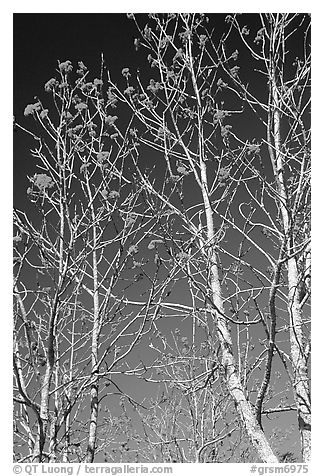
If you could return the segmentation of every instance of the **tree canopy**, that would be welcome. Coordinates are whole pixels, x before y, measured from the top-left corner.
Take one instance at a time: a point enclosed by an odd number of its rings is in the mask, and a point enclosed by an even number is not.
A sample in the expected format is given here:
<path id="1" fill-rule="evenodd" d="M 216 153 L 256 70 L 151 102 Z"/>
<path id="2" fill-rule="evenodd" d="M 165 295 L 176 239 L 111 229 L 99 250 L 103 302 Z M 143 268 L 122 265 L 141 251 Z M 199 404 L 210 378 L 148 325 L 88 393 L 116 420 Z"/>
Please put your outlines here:
<path id="1" fill-rule="evenodd" d="M 24 106 L 24 117 L 14 123 L 17 136 L 32 143 L 27 189 L 23 191 L 24 203 L 14 208 L 14 386 L 15 460 L 21 462 L 248 462 L 309 461 L 310 457 L 310 160 L 310 17 L 305 14 L 139 14 L 126 15 L 134 32 L 132 62 L 117 69 L 103 53 L 95 72 L 82 61 L 58 60 L 56 69 L 31 103 Z"/>

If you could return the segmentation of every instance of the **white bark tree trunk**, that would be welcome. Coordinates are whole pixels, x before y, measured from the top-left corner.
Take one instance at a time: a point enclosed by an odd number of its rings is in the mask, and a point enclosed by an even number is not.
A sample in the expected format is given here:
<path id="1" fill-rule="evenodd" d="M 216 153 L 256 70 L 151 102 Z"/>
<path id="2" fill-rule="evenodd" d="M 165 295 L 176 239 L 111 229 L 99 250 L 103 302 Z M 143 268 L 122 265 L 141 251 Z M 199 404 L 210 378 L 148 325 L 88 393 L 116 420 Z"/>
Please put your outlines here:
<path id="1" fill-rule="evenodd" d="M 293 368 L 294 390 L 294 397 L 297 409 L 299 431 L 301 436 L 301 445 L 303 461 L 306 462 L 310 461 L 311 445 L 311 413 L 309 380 L 306 357 L 305 345 L 303 333 L 303 326 L 301 309 L 298 271 L 296 257 L 294 254 L 294 245 L 291 226 L 291 220 L 289 216 L 289 205 L 286 191 L 284 173 L 284 165 L 281 152 L 281 143 L 280 132 L 281 132 L 279 96 L 274 72 L 271 83 L 271 93 L 273 100 L 274 107 L 273 120 L 273 130 L 275 157 L 273 163 L 279 197 L 279 205 L 285 237 L 286 237 L 287 255 L 291 256 L 288 260 L 287 264 L 288 272 L 288 308 L 290 320 L 290 333 L 291 359 Z"/>
<path id="2" fill-rule="evenodd" d="M 210 274 L 210 285 L 212 296 L 212 301 L 215 311 L 214 313 L 218 339 L 221 347 L 221 365 L 223 369 L 225 382 L 247 434 L 261 461 L 268 463 L 277 463 L 278 459 L 271 448 L 267 439 L 257 420 L 255 413 L 245 394 L 237 371 L 231 336 L 224 312 L 223 300 L 222 295 L 217 263 L 217 256 L 215 248 L 215 233 L 212 207 L 210 202 L 207 175 L 207 169 L 204 155 L 204 139 L 200 95 L 194 71 L 193 58 L 191 48 L 191 41 L 189 40 L 188 45 L 188 49 L 193 87 L 197 101 L 199 148 L 200 182 L 204 205 L 207 227 L 208 259 L 208 263 Z"/>
<path id="3" fill-rule="evenodd" d="M 221 364 L 224 371 L 225 381 L 230 394 L 248 436 L 259 457 L 262 462 L 271 463 L 277 463 L 278 459 L 274 453 L 265 435 L 258 422 L 254 411 L 244 392 L 236 367 L 236 364 L 230 332 L 225 318 L 216 258 L 216 253 L 213 246 L 215 233 L 213 222 L 213 215 L 206 189 L 207 182 L 206 167 L 202 162 L 202 183 L 204 187 L 203 193 L 207 223 L 208 241 L 211 245 L 210 260 L 210 285 L 212 292 L 212 299 L 215 309 L 215 316 L 217 332 L 217 336 L 221 346 Z"/>
<path id="4" fill-rule="evenodd" d="M 91 379 L 90 404 L 90 420 L 88 441 L 85 462 L 92 463 L 94 460 L 96 448 L 98 417 L 98 395 L 99 391 L 98 368 L 98 342 L 100 325 L 99 320 L 99 302 L 98 279 L 97 256 L 97 239 L 96 218 L 89 184 L 87 181 L 87 187 L 89 195 L 91 198 L 91 209 L 93 224 L 93 251 L 92 255 L 93 291 L 93 324 L 92 333 L 91 356 L 91 366 L 92 370 Z"/>

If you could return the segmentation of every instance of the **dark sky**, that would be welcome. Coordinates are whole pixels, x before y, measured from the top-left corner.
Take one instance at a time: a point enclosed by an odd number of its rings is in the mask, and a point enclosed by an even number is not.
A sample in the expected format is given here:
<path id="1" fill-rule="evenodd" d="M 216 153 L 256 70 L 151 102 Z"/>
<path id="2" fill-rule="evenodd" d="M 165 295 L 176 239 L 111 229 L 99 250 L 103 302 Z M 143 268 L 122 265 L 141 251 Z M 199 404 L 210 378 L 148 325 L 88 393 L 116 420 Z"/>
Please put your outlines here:
<path id="1" fill-rule="evenodd" d="M 13 15 L 13 78 L 14 82 L 13 95 L 13 112 L 17 122 L 29 129 L 32 125 L 30 117 L 24 118 L 23 111 L 27 104 L 33 103 L 36 95 L 46 100 L 44 84 L 56 74 L 57 62 L 70 60 L 74 66 L 82 60 L 89 70 L 92 78 L 99 76 L 102 52 L 109 70 L 117 81 L 122 79 L 120 72 L 125 66 L 134 69 L 140 67 L 141 77 L 145 76 L 147 64 L 145 51 L 135 52 L 134 40 L 138 35 L 134 22 L 128 19 L 125 13 L 88 13 L 84 14 L 72 13 L 18 13 Z M 14 136 L 14 203 L 21 207 L 25 198 L 25 191 L 29 185 L 26 176 L 34 173 L 28 150 L 36 144 L 26 135 L 19 133 Z M 261 76 L 254 77 L 252 60 L 246 49 L 239 46 L 239 64 L 249 65 L 249 76 L 244 79 L 253 86 L 253 90 L 262 96 L 265 91 L 265 84 L 260 80 Z M 224 30 L 224 21 L 226 14 L 209 14 L 210 27 L 214 28 L 215 37 Z M 263 134 L 263 130 L 249 130 L 246 118 L 242 116 L 243 122 L 234 124 L 240 128 L 241 138 L 245 135 L 250 140 Z M 260 26 L 257 14 L 243 14 L 239 21 L 248 24 L 252 33 L 256 33 Z M 302 30 L 299 37 L 294 35 L 293 53 L 297 53 L 298 45 L 302 46 Z M 229 47 L 234 51 L 237 46 L 235 36 Z M 139 22 L 145 24 L 145 15 L 138 15 Z M 246 68 L 241 68 L 243 73 Z M 240 120 L 238 115 L 235 120 Z"/>
<path id="2" fill-rule="evenodd" d="M 99 76 L 102 52 L 108 68 L 117 79 L 121 79 L 121 70 L 125 67 L 136 68 L 140 65 L 140 71 L 143 75 L 145 66 L 147 53 L 145 51 L 135 52 L 134 40 L 138 35 L 134 22 L 128 19 L 125 13 L 87 14 L 72 13 L 68 14 L 54 13 L 18 13 L 14 15 L 13 34 L 13 49 L 14 67 L 13 71 L 14 87 L 13 99 L 14 103 L 13 112 L 17 121 L 28 129 L 32 128 L 31 117 L 25 118 L 23 114 L 26 105 L 34 102 L 37 95 L 46 100 L 46 94 L 44 90 L 44 84 L 55 75 L 58 60 L 63 61 L 70 60 L 74 66 L 82 60 L 89 70 L 92 78 Z M 26 176 L 35 174 L 28 150 L 36 145 L 30 137 L 19 132 L 14 138 L 14 202 L 16 206 L 23 207 L 25 199 L 25 192 L 29 184 Z M 210 14 L 210 23 L 214 29 L 216 35 L 224 29 L 225 14 Z M 245 15 L 249 25 L 254 22 L 257 30 L 257 15 Z M 139 22 L 145 24 L 145 15 L 137 15 Z M 243 49 L 240 53 L 243 62 L 245 53 Z"/>
<path id="3" fill-rule="evenodd" d="M 123 67 L 137 67 L 138 57 L 134 48 L 134 39 L 137 35 L 134 24 L 123 14 L 55 14 L 14 14 L 14 46 L 13 50 L 14 60 L 14 94 L 13 98 L 14 104 L 13 110 L 17 121 L 28 128 L 32 127 L 33 119 L 29 117 L 25 118 L 23 112 L 27 104 L 35 102 L 34 97 L 38 95 L 45 99 L 44 85 L 50 78 L 55 76 L 58 61 L 70 60 L 75 67 L 77 62 L 82 60 L 89 69 L 92 78 L 98 76 L 100 71 L 101 53 L 103 53 L 107 66 L 117 78 Z M 28 149 L 36 144 L 20 132 L 14 136 L 14 203 L 20 208 L 24 207 L 28 184 L 27 176 L 35 173 Z M 216 27 L 218 21 L 223 22 L 224 16 L 219 14 L 212 17 Z M 291 415 L 287 415 L 287 427 L 293 420 Z"/>
<path id="4" fill-rule="evenodd" d="M 30 100 L 44 83 L 52 76 L 57 65 L 57 60 L 64 61 L 68 59 L 74 63 L 81 60 L 92 70 L 100 68 L 100 56 L 102 51 L 108 61 L 112 63 L 115 68 L 122 68 L 127 63 L 131 62 L 134 55 L 132 34 L 134 29 L 133 22 L 127 19 L 126 14 L 14 14 L 14 98 L 17 117 L 22 113 L 21 109 L 26 101 Z"/>
<path id="5" fill-rule="evenodd" d="M 14 14 L 14 33 L 13 44 L 14 66 L 13 74 L 14 84 L 14 105 L 13 110 L 16 121 L 30 128 L 31 119 L 23 117 L 23 112 L 26 105 L 33 102 L 36 95 L 45 96 L 44 85 L 54 75 L 58 60 L 63 61 L 70 60 L 74 65 L 82 60 L 94 76 L 99 73 L 102 52 L 107 63 L 114 71 L 118 71 L 134 62 L 134 47 L 133 43 L 135 32 L 133 22 L 126 18 L 126 14 L 43 14 Z M 28 186 L 26 175 L 30 175 L 35 172 L 29 168 L 30 161 L 28 149 L 36 144 L 20 133 L 14 139 L 14 203 L 18 206 L 22 206 L 25 198 L 25 191 Z"/>

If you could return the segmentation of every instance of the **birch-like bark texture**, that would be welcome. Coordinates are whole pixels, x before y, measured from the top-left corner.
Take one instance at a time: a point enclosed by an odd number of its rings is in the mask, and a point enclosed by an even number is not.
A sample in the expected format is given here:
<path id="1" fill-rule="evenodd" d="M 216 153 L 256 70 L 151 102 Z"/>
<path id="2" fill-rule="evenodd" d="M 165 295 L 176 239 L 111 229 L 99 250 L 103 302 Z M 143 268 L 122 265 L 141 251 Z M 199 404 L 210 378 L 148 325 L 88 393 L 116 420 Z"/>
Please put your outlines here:
<path id="1" fill-rule="evenodd" d="M 179 30 L 183 29 L 182 48 L 177 48 L 175 44 L 175 30 L 172 36 L 168 37 L 166 32 L 169 25 L 156 16 L 157 34 L 153 34 L 153 30 L 146 28 L 144 37 L 153 49 L 152 45 L 155 41 L 156 59 L 151 59 L 159 70 L 161 83 L 156 83 L 152 80 L 148 89 L 155 90 L 156 95 L 160 88 L 164 94 L 163 113 L 155 109 L 151 120 L 149 109 L 146 114 L 145 107 L 137 107 L 132 94 L 134 88 L 126 90 L 124 94 L 112 83 L 120 98 L 130 106 L 133 112 L 154 136 L 156 127 L 158 131 L 154 143 L 160 136 L 171 180 L 173 176 L 170 158 L 173 154 L 185 161 L 189 171 L 193 172 L 203 201 L 202 210 L 205 224 L 203 232 L 198 232 L 192 220 L 188 220 L 188 229 L 192 230 L 192 239 L 198 238 L 200 248 L 204 254 L 208 271 L 208 280 L 206 284 L 206 299 L 211 307 L 216 331 L 214 346 L 219 341 L 221 352 L 220 363 L 224 372 L 224 379 L 246 432 L 261 461 L 268 462 L 277 462 L 278 460 L 257 420 L 254 410 L 245 393 L 238 374 L 236 361 L 227 317 L 225 312 L 218 269 L 217 243 L 214 222 L 216 215 L 213 204 L 213 193 L 212 188 L 216 187 L 215 182 L 211 187 L 208 183 L 207 160 L 210 153 L 210 146 L 205 152 L 205 144 L 209 142 L 213 132 L 206 131 L 206 107 L 202 108 L 201 95 L 202 87 L 207 86 L 207 94 L 211 95 L 206 78 L 201 79 L 202 85 L 198 86 L 196 74 L 201 76 L 203 51 L 200 57 L 194 59 L 192 39 L 196 29 L 193 16 L 180 15 L 177 19 L 180 25 Z M 194 95 L 190 96 L 193 101 L 192 112 L 192 142 L 186 143 L 186 133 L 190 134 L 190 129 L 180 132 L 182 127 L 181 120 L 177 118 L 175 97 L 183 95 L 188 96 L 190 89 Z M 160 45 L 162 41 L 169 42 L 175 53 L 173 60 L 178 59 L 180 72 L 174 76 L 174 81 L 181 81 L 181 75 L 188 71 L 189 77 L 183 88 L 177 83 L 174 94 L 168 83 L 168 67 L 166 57 Z M 161 200 L 161 194 L 151 185 L 147 185 L 149 192 L 154 194 Z M 174 210 L 171 201 L 164 199 L 164 204 Z M 173 144 L 179 144 L 177 152 L 173 152 Z M 193 152 L 195 147 L 193 141 L 198 141 L 197 152 Z M 151 141 L 143 139 L 144 143 L 153 146 Z M 186 172 L 186 168 L 179 166 L 177 170 Z M 222 127 L 222 131 L 225 135 L 226 128 Z M 128 93 L 131 99 L 126 99 Z M 170 121 L 167 126 L 167 116 Z"/>
<path id="2" fill-rule="evenodd" d="M 285 252 L 284 257 L 277 262 L 286 266 L 288 291 L 287 308 L 290 319 L 290 356 L 292 367 L 294 396 L 296 404 L 298 425 L 301 437 L 302 459 L 306 462 L 310 461 L 311 449 L 311 409 L 308 361 L 309 336 L 302 309 L 309 297 L 310 291 L 309 283 L 310 273 L 309 185 L 310 171 L 309 165 L 310 149 L 310 137 L 308 113 L 309 107 L 310 56 L 308 39 L 310 27 L 307 16 L 283 14 L 260 15 L 262 27 L 258 40 L 262 45 L 260 58 L 264 61 L 266 76 L 268 80 L 269 98 L 267 107 L 260 102 L 267 114 L 267 144 L 276 186 L 278 208 L 280 212 L 280 221 L 283 233 L 282 242 Z M 296 69 L 295 77 L 289 77 L 289 55 L 288 50 L 299 29 L 301 30 L 300 49 L 300 57 L 296 59 Z M 243 31 L 236 19 L 234 19 L 235 26 L 242 36 Z M 297 153 L 292 152 L 297 143 Z M 297 226 L 302 228 L 296 232 Z"/>
<path id="3" fill-rule="evenodd" d="M 210 273 L 210 285 L 212 297 L 212 303 L 215 308 L 214 317 L 216 324 L 217 336 L 221 346 L 221 365 L 224 367 L 225 377 L 229 392 L 233 399 L 249 438 L 256 449 L 261 461 L 266 462 L 278 462 L 277 458 L 273 452 L 269 443 L 258 422 L 254 411 L 243 390 L 236 368 L 236 360 L 234 356 L 232 340 L 224 308 L 217 262 L 217 256 L 215 250 L 215 234 L 213 211 L 210 201 L 211 199 L 207 176 L 204 148 L 205 139 L 202 125 L 200 96 L 195 76 L 192 56 L 191 43 L 189 38 L 188 50 L 190 57 L 191 75 L 198 106 L 199 161 L 201 176 L 200 182 L 203 199 L 206 218 L 206 232 L 209 248 L 208 264 Z"/>
<path id="4" fill-rule="evenodd" d="M 92 239 L 93 245 L 92 262 L 93 276 L 92 274 L 93 288 L 93 324 L 91 346 L 91 389 L 90 412 L 90 420 L 88 444 L 86 458 L 86 463 L 92 463 L 94 460 L 97 431 L 98 419 L 98 388 L 99 384 L 98 375 L 98 345 L 100 324 L 99 301 L 99 291 L 97 253 L 97 244 L 96 216 L 93 204 L 93 199 L 90 187 L 87 180 L 87 187 L 90 200 L 90 204 L 93 227 L 93 235 Z"/>
<path id="5" fill-rule="evenodd" d="M 275 155 L 275 161 L 276 167 L 274 171 L 277 177 L 278 191 L 283 227 L 287 241 L 287 254 L 288 284 L 289 288 L 288 295 L 288 306 L 290 317 L 290 333 L 291 355 L 293 368 L 295 396 L 298 418 L 298 424 L 301 435 L 301 440 L 303 459 L 306 462 L 310 461 L 311 451 L 311 412 L 310 391 L 303 324 L 301 309 L 300 281 L 295 253 L 295 245 L 291 228 L 291 221 L 288 214 L 289 206 L 286 190 L 284 175 L 284 164 L 282 158 L 280 133 L 281 129 L 279 108 L 280 104 L 278 97 L 276 80 L 274 75 L 271 85 L 271 89 L 273 100 L 273 114 L 274 132 L 273 132 Z"/>
<path id="6" fill-rule="evenodd" d="M 102 106 L 101 80 L 97 79 L 90 89 L 84 85 L 88 70 L 80 61 L 77 86 L 70 81 L 71 63 L 59 63 L 59 80 L 50 79 L 45 86 L 45 91 L 50 94 L 51 114 L 39 101 L 26 107 L 24 114 L 33 116 L 41 131 L 39 135 L 17 123 L 18 130 L 30 136 L 37 142 L 32 154 L 40 171 L 30 178 L 31 187 L 26 191 L 32 207 L 27 212 L 14 209 L 15 243 L 15 270 L 14 285 L 15 307 L 15 350 L 14 354 L 15 398 L 18 414 L 26 413 L 23 423 L 17 420 L 17 439 L 28 444 L 28 451 L 18 454 L 17 461 L 51 462 L 93 461 L 96 453 L 100 390 L 100 381 L 112 372 L 129 349 L 139 344 L 148 320 L 148 314 L 137 310 L 133 312 L 123 300 L 123 284 L 132 267 L 132 258 L 136 253 L 138 240 L 142 240 L 151 227 L 150 219 L 133 211 L 139 203 L 140 189 L 124 176 L 125 151 L 116 144 L 105 150 L 107 129 L 112 128 L 116 117 L 106 114 Z M 27 415 L 31 409 L 34 416 Z"/>
<path id="7" fill-rule="evenodd" d="M 25 108 L 25 121 L 15 129 L 36 143 L 31 152 L 34 161 L 24 210 L 14 210 L 14 358 L 15 461 L 20 462 L 156 463 L 257 462 L 310 461 L 310 233 L 309 18 L 301 14 L 266 14 L 221 16 L 218 29 L 213 25 L 216 15 L 172 14 L 127 15 L 137 32 L 134 42 L 134 62 L 118 71 L 103 55 L 99 77 L 94 78 L 83 62 L 60 61 L 55 76 L 47 82 L 41 99 Z M 288 428 L 294 414 L 295 426 Z"/>

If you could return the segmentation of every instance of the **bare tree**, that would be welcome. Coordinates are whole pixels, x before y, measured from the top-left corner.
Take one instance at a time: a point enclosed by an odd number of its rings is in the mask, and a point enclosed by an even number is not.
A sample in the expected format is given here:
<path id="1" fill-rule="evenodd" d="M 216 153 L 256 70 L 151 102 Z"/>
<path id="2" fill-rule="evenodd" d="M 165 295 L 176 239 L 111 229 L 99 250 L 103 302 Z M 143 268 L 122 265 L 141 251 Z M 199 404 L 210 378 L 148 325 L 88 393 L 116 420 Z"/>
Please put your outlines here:
<path id="1" fill-rule="evenodd" d="M 306 304 L 309 294 L 308 286 L 301 300 L 298 296 L 302 281 L 309 282 L 309 238 L 308 233 L 309 179 L 308 150 L 309 132 L 301 117 L 308 112 L 309 57 L 307 47 L 308 22 L 303 15 L 261 16 L 262 28 L 256 33 L 255 44 L 261 43 L 261 53 L 257 53 L 244 38 L 250 33 L 247 26 L 240 29 L 235 16 L 227 18 L 228 28 L 218 42 L 211 35 L 203 15 L 149 15 L 149 22 L 143 27 L 132 14 L 140 35 L 135 41 L 135 46 L 149 52 L 148 59 L 154 77 L 148 83 L 137 74 L 133 80 L 129 67 L 122 70 L 127 84 L 124 90 L 116 85 L 108 72 L 109 84 L 120 101 L 128 105 L 135 117 L 136 151 L 132 152 L 134 163 L 149 196 L 153 195 L 174 218 L 176 231 L 182 228 L 183 238 L 176 242 L 174 230 L 171 238 L 178 251 L 172 257 L 180 259 L 193 297 L 190 313 L 198 308 L 208 310 L 212 318 L 214 350 L 224 371 L 224 378 L 248 436 L 262 461 L 277 461 L 262 428 L 261 417 L 272 374 L 274 354 L 277 354 L 294 390 L 299 423 L 303 437 L 303 459 L 308 461 L 308 433 L 309 395 L 307 383 L 307 362 L 309 346 L 303 343 L 304 326 L 301 315 L 301 304 Z M 261 71 L 270 81 L 264 81 L 263 97 L 259 98 L 239 79 L 238 50 L 228 52 L 231 36 L 239 29 L 239 46 L 243 41 L 253 59 L 263 60 L 265 71 Z M 242 377 L 242 344 L 255 346 L 251 328 L 258 323 L 264 328 L 265 343 L 259 357 L 255 356 L 250 373 L 264 363 L 264 373 L 254 405 L 252 405 L 246 378 Z M 147 146 L 160 152 L 165 157 L 165 171 L 169 188 L 159 189 L 139 167 L 137 157 Z M 296 32 L 299 22 L 305 27 L 305 42 L 301 49 L 304 59 L 296 62 L 297 74 L 286 79 L 285 69 L 288 59 L 284 41 Z M 276 342 L 276 334 L 285 331 L 287 322 L 278 327 L 278 302 L 283 304 L 291 317 L 288 325 L 292 347 L 288 357 Z M 230 122 L 251 120 L 251 124 L 258 122 L 244 109 L 245 104 L 250 107 L 265 126 L 258 141 L 255 136 L 241 136 L 239 125 L 235 128 Z M 299 212 L 305 220 L 304 232 L 295 230 Z M 272 171 L 264 162 L 265 144 L 268 149 Z M 248 301 L 254 312 L 254 319 L 249 319 L 250 313 L 245 306 Z M 238 340 L 238 350 L 235 356 L 233 333 Z M 242 331 L 246 333 L 246 342 L 239 342 Z M 281 130 L 284 126 L 285 140 L 279 139 Z M 163 243 L 167 244 L 167 236 L 159 236 Z M 277 411 L 291 411 L 290 405 Z M 263 313 L 265 299 L 269 310 Z M 287 119 L 288 131 L 281 121 Z M 287 193 L 287 179 L 290 187 L 289 199 Z M 185 272 L 184 260 L 189 263 Z M 306 311 L 304 323 L 309 319 Z M 265 110 L 266 120 L 261 118 Z M 288 290 L 286 286 L 286 266 Z"/>
<path id="2" fill-rule="evenodd" d="M 278 287 L 280 270 L 284 267 L 289 321 L 290 349 L 289 361 L 292 367 L 292 385 L 296 405 L 298 425 L 301 437 L 302 456 L 304 461 L 310 461 L 311 439 L 311 411 L 308 360 L 310 351 L 308 306 L 310 295 L 310 94 L 310 21 L 308 15 L 288 14 L 269 14 L 259 16 L 259 28 L 252 44 L 250 32 L 246 26 L 240 26 L 239 18 L 234 17 L 230 19 L 239 35 L 241 40 L 253 59 L 258 61 L 259 72 L 263 74 L 267 82 L 267 94 L 266 101 L 247 86 L 235 74 L 233 78 L 238 93 L 257 115 L 263 124 L 264 136 L 262 142 L 267 146 L 269 160 L 272 170 L 273 180 L 265 184 L 268 189 L 267 193 L 275 201 L 278 212 L 279 233 L 275 237 L 281 250 L 276 262 L 278 282 L 274 283 Z M 273 301 L 272 310 L 273 331 L 275 331 L 275 306 Z M 262 396 L 262 390 L 257 408 L 260 412 Z M 271 339 L 271 347 L 274 348 L 275 334 Z M 265 389 L 269 378 L 265 377 L 263 388 Z M 264 199 L 258 204 L 262 207 Z"/>
<path id="3" fill-rule="evenodd" d="M 272 439 L 269 419 L 295 411 L 301 435 L 303 461 L 310 460 L 310 402 L 308 381 L 310 268 L 309 189 L 309 86 L 308 17 L 303 15 L 256 15 L 251 26 L 244 25 L 245 17 L 227 16 L 222 31 L 214 31 L 211 19 L 201 14 L 152 14 L 147 17 L 129 15 L 139 31 L 133 45 L 140 56 L 145 52 L 151 77 L 125 66 L 119 78 L 102 63 L 100 79 L 88 80 L 90 73 L 81 61 L 76 76 L 69 60 L 58 65 L 58 76 L 44 86 L 52 95 L 56 115 L 52 117 L 40 100 L 26 108 L 25 113 L 37 119 L 33 132 L 18 124 L 39 143 L 33 153 L 41 172 L 32 176 L 28 195 L 34 207 L 27 212 L 15 211 L 16 241 L 15 283 L 16 315 L 14 358 L 16 429 L 17 461 L 56 461 L 62 447 L 64 461 L 91 461 L 102 451 L 107 461 L 149 461 L 206 462 L 249 461 L 276 462 L 283 457 Z M 130 378 L 149 386 L 153 397 L 138 399 L 127 383 Z M 302 38 L 297 61 L 289 50 L 294 33 Z M 247 83 L 262 73 L 256 88 Z"/>
<path id="4" fill-rule="evenodd" d="M 237 421 L 238 417 L 226 392 L 219 392 L 212 388 L 213 381 L 209 381 L 205 387 L 195 392 L 184 391 L 183 387 L 189 379 L 181 375 L 181 371 L 185 372 L 185 366 L 178 361 L 174 365 L 174 371 L 178 373 L 179 382 L 169 380 L 160 374 L 160 379 L 164 380 L 159 393 L 155 398 L 148 398 L 139 405 L 135 403 L 128 395 L 123 395 L 121 402 L 121 414 L 116 418 L 109 413 L 105 420 L 107 424 L 103 427 L 102 444 L 107 462 L 156 462 L 187 463 L 212 462 L 223 463 L 236 461 L 244 462 L 244 453 L 251 458 L 250 444 L 247 439 L 243 437 L 242 430 Z M 230 444 L 224 444 L 228 440 Z M 136 422 L 138 418 L 140 425 Z"/>
<path id="5" fill-rule="evenodd" d="M 183 210 L 175 207 L 171 200 L 162 195 L 139 170 L 148 192 L 153 193 L 173 212 L 182 220 L 192 242 L 196 243 L 204 259 L 203 289 L 195 282 L 195 291 L 202 292 L 202 297 L 210 311 L 214 327 L 214 354 L 219 344 L 219 357 L 228 390 L 233 399 L 246 431 L 258 452 L 261 461 L 278 461 L 275 456 L 256 418 L 251 404 L 244 390 L 238 371 L 233 346 L 229 320 L 226 314 L 225 302 L 221 284 L 218 249 L 226 224 L 231 224 L 230 209 L 231 202 L 237 191 L 237 184 L 245 180 L 239 166 L 231 177 L 230 185 L 224 189 L 224 178 L 228 177 L 234 164 L 235 157 L 228 145 L 227 138 L 229 126 L 223 125 L 223 119 L 231 113 L 219 110 L 215 97 L 216 91 L 220 83 L 216 80 L 217 68 L 213 71 L 214 64 L 208 67 L 209 51 L 206 47 L 207 35 L 198 34 L 203 22 L 202 16 L 183 15 L 162 17 L 153 15 L 152 19 L 157 29 L 151 29 L 147 24 L 144 29 L 138 28 L 142 35 L 137 44 L 143 43 L 151 52 L 149 56 L 152 67 L 156 68 L 158 79 L 151 79 L 148 86 L 143 85 L 138 77 L 136 88 L 130 85 L 122 92 L 115 86 L 116 95 L 130 106 L 134 114 L 145 127 L 145 131 L 142 135 L 140 141 L 164 153 L 170 180 L 174 182 L 182 181 L 184 175 L 192 175 L 202 200 L 190 216 L 186 204 Z M 208 163 L 216 156 L 218 167 L 213 166 L 214 176 L 212 180 L 208 180 Z M 217 135 L 222 135 L 224 148 L 217 153 Z M 217 214 L 221 220 L 217 229 L 215 221 Z M 249 240 L 249 235 L 236 226 L 241 233 Z M 129 82 L 130 72 L 125 70 L 126 81 Z M 185 257 L 182 250 L 181 260 L 189 258 L 188 252 Z M 235 162 L 241 161 L 241 152 Z M 173 170 L 175 160 L 177 175 Z M 193 308 L 198 305 L 194 301 Z"/>
<path id="6" fill-rule="evenodd" d="M 126 154 L 122 146 L 117 145 L 115 125 L 116 117 L 107 112 L 114 104 L 113 96 L 104 103 L 101 78 L 86 83 L 87 69 L 80 61 L 74 84 L 71 62 L 67 61 L 58 64 L 58 79 L 52 78 L 45 84 L 45 89 L 51 96 L 52 112 L 45 108 L 40 100 L 26 107 L 25 116 L 31 116 L 36 120 L 33 132 L 16 123 L 18 129 L 31 135 L 37 143 L 32 155 L 40 172 L 30 178 L 31 185 L 27 192 L 31 204 L 26 211 L 14 210 L 15 238 L 15 270 L 14 287 L 15 303 L 14 370 L 15 374 L 16 444 L 18 461 L 56 461 L 61 453 L 65 462 L 77 459 L 93 462 L 96 446 L 101 379 L 138 345 L 147 322 L 149 304 L 133 312 L 122 299 L 126 288 L 131 289 L 136 279 L 129 279 L 138 245 L 152 225 L 143 212 L 140 187 L 134 186 L 124 172 Z"/>

